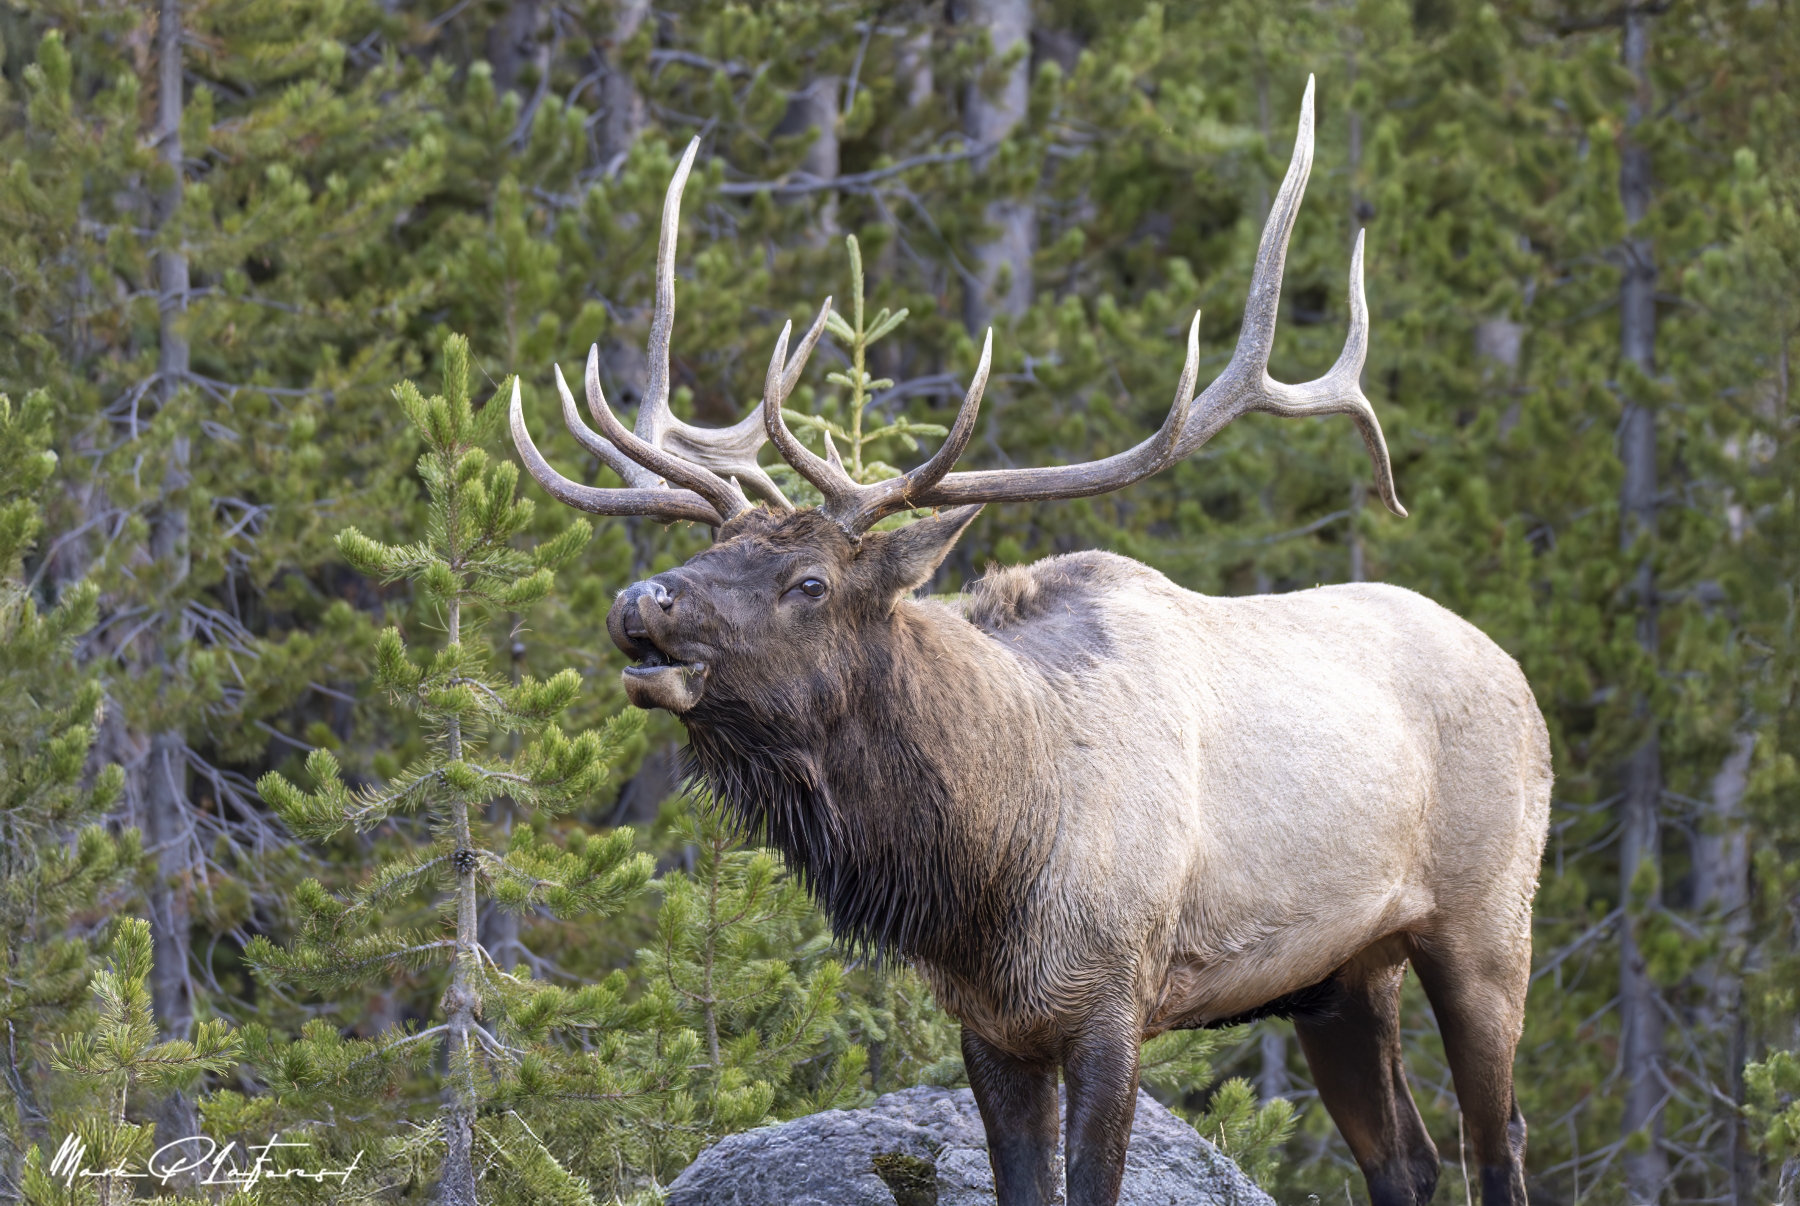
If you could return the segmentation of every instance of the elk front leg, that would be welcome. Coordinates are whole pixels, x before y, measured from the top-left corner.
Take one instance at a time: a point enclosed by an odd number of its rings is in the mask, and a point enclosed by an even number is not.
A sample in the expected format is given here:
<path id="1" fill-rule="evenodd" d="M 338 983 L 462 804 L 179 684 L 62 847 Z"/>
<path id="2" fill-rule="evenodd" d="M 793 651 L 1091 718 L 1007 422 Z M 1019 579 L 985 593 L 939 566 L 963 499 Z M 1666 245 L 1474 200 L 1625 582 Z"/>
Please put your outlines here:
<path id="1" fill-rule="evenodd" d="M 1065 1054 L 1063 1067 L 1067 1089 L 1067 1136 L 1066 1155 L 1068 1206 L 1114 1206 L 1118 1199 L 1133 1122 L 1138 1085 L 1141 1024 L 1101 1023 L 1072 1043 Z"/>
<path id="2" fill-rule="evenodd" d="M 1057 1200 L 1055 1162 L 1058 1133 L 1056 1067 L 1052 1061 L 1023 1061 L 983 1040 L 966 1027 L 962 1031 L 962 1050 L 971 1086 L 984 1123 L 999 1206 L 1048 1206 Z"/>

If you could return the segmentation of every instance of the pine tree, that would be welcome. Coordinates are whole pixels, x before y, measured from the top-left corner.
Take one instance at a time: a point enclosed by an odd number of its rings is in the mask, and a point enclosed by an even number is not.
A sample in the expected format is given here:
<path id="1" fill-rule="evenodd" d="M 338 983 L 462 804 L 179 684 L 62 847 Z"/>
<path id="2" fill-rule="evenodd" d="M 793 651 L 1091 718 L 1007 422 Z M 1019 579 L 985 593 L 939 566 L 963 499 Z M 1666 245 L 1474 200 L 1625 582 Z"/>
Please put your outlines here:
<path id="1" fill-rule="evenodd" d="M 0 241 L 8 268 L 0 381 L 46 387 L 55 397 L 53 440 L 65 472 L 45 508 L 48 533 L 34 575 L 51 595 L 84 579 L 98 588 L 99 624 L 82 646 L 83 659 L 102 669 L 109 705 L 99 744 L 126 772 L 123 819 L 143 826 L 159 863 L 141 882 L 158 949 L 152 984 L 160 1026 L 185 1037 L 196 1009 L 193 987 L 234 981 L 232 960 L 201 967 L 193 952 L 196 927 L 224 936 L 279 909 L 286 844 L 250 785 L 273 744 L 277 759 L 303 741 L 276 722 L 318 700 L 313 686 L 340 677 L 334 641 L 278 640 L 283 629 L 317 623 L 332 602 L 336 555 L 321 533 L 320 513 L 384 491 L 389 433 L 355 403 L 409 354 L 394 329 L 420 301 L 417 278 L 389 272 L 392 221 L 433 177 L 434 143 L 404 71 L 387 63 L 346 82 L 343 46 L 360 41 L 371 14 L 359 6 L 166 2 L 102 11 L 43 6 L 9 14 L 8 41 L 36 56 L 9 80 L 2 129 L 11 169 L 0 187 Z M 172 1099 L 166 1125 L 191 1130 L 191 1109 Z M 344 132 L 406 147 L 372 156 Z"/>
<path id="2" fill-rule="evenodd" d="M 662 898 L 653 943 L 639 952 L 638 971 L 667 1031 L 685 1027 L 701 1034 L 703 1074 L 694 1087 L 700 1106 L 686 1129 L 660 1124 L 661 1145 L 647 1171 L 658 1174 L 680 1170 L 700 1149 L 723 1135 L 776 1120 L 861 1103 L 866 1052 L 858 1045 L 841 1046 L 830 1041 L 841 1028 L 843 969 L 837 960 L 821 956 L 829 940 L 801 885 L 783 871 L 773 851 L 739 849 L 727 821 L 712 808 L 698 807 L 679 820 L 676 830 L 693 862 L 690 870 L 672 870 L 657 881 Z"/>
<path id="3" fill-rule="evenodd" d="M 90 1029 L 58 1044 L 51 1061 L 56 1069 L 93 1087 L 102 1107 L 97 1113 L 78 1115 L 62 1148 L 51 1158 L 37 1147 L 28 1155 L 24 1181 L 26 1200 L 47 1205 L 69 1201 L 57 1182 L 56 1163 L 77 1171 L 63 1176 L 64 1185 L 84 1178 L 83 1168 L 99 1171 L 95 1183 L 97 1206 L 113 1206 L 133 1199 L 133 1175 L 152 1171 L 155 1124 L 129 1121 L 144 1090 L 177 1091 L 193 1089 L 205 1074 L 228 1071 L 236 1064 L 241 1041 L 221 1019 L 200 1022 L 192 1039 L 160 1041 L 149 988 L 153 959 L 150 925 L 140 918 L 120 920 L 111 941 L 107 967 L 92 978 L 97 1018 Z M 115 1176 L 113 1170 L 131 1170 Z"/>
<path id="4" fill-rule="evenodd" d="M 80 1002 L 93 961 L 88 941 L 67 931 L 75 916 L 120 887 L 142 858 L 136 830 L 110 835 L 99 823 L 118 797 L 122 778 L 116 765 L 89 774 L 88 762 L 102 705 L 102 685 L 78 666 L 72 644 L 95 623 L 96 592 L 86 584 L 70 585 L 52 610 L 41 614 L 21 564 L 40 530 L 39 501 L 58 465 L 49 448 L 51 402 L 44 393 L 32 393 L 18 406 L 0 394 L 0 831 L 0 948 L 6 968 L 0 1015 L 7 1028 L 13 1074 L 4 1080 L 5 1111 L 0 1120 L 5 1185 L 19 1185 L 28 1144 L 45 1140 L 50 1120 L 38 1052 Z"/>
<path id="5" fill-rule="evenodd" d="M 1175 1101 L 1177 1110 L 1191 1121 L 1198 1132 L 1239 1165 L 1257 1183 L 1272 1192 L 1279 1184 L 1278 1172 L 1283 1148 L 1296 1129 L 1296 1111 L 1292 1103 L 1282 1097 L 1260 1103 L 1252 1086 L 1240 1076 L 1215 1084 L 1217 1077 L 1211 1057 L 1234 1036 L 1231 1031 L 1194 1030 L 1169 1032 L 1145 1043 L 1140 1060 L 1140 1081 Z M 1205 1101 L 1198 1109 L 1189 1107 L 1188 1102 L 1198 1099 Z"/>
<path id="6" fill-rule="evenodd" d="M 846 471 L 855 482 L 866 484 L 899 476 L 903 471 L 874 456 L 870 446 L 893 440 L 903 454 L 919 452 L 918 436 L 943 438 L 949 429 L 939 424 L 920 422 L 903 415 L 885 417 L 867 414 L 877 391 L 891 390 L 896 383 L 890 378 L 875 378 L 868 372 L 869 353 L 878 341 L 897 332 L 908 316 L 907 309 L 892 311 L 886 306 L 865 323 L 865 280 L 860 246 L 854 234 L 844 238 L 850 265 L 850 318 L 834 309 L 827 318 L 827 331 L 839 341 L 850 360 L 845 370 L 828 373 L 825 380 L 849 393 L 830 402 L 839 419 L 784 408 L 784 416 L 799 430 L 816 432 L 826 449 L 835 450 L 841 441 Z M 785 464 L 775 471 L 785 491 L 801 505 L 819 501 L 818 491 Z M 913 516 L 909 512 L 884 521 L 888 527 L 901 526 Z M 865 431 L 865 421 L 875 420 Z"/>
<path id="7" fill-rule="evenodd" d="M 633 852 L 629 829 L 591 840 L 578 832 L 560 844 L 542 828 L 520 827 L 502 849 L 482 832 L 485 809 L 501 793 L 541 822 L 566 812 L 591 796 L 638 720 L 633 712 L 571 740 L 554 722 L 582 687 L 574 670 L 508 685 L 486 671 L 487 650 L 464 638 L 464 627 L 489 609 L 521 612 L 550 593 L 554 570 L 579 552 L 591 534 L 581 519 L 529 552 L 510 543 L 532 518 L 533 503 L 516 498 L 517 468 L 510 462 L 491 463 L 483 448 L 503 407 L 472 408 L 467 341 L 453 336 L 446 344 L 444 393 L 427 399 L 409 381 L 395 395 L 426 449 L 418 465 L 431 502 L 425 538 L 406 546 L 384 545 L 351 528 L 338 538 L 346 559 L 373 578 L 414 582 L 440 610 L 445 642 L 427 657 L 417 656 L 396 628 L 382 633 L 375 651 L 377 683 L 399 703 L 416 710 L 431 736 L 430 752 L 378 787 L 352 789 L 329 751 L 315 751 L 307 760 L 310 793 L 271 773 L 258 787 L 296 833 L 324 840 L 348 825 L 366 831 L 397 814 L 426 816 L 434 839 L 385 862 L 342 903 L 311 882 L 301 890 L 297 942 L 286 950 L 258 937 L 245 954 L 265 979 L 322 990 L 433 965 L 449 967 L 439 1023 L 415 1034 L 383 1036 L 383 1049 L 437 1039 L 447 1056 L 440 1200 L 475 1204 L 481 1150 L 502 1151 L 501 1135 L 481 1125 L 485 1105 L 548 1093 L 566 1057 L 549 1036 L 619 1021 L 619 985 L 605 984 L 570 992 L 501 969 L 479 941 L 478 914 L 483 894 L 512 910 L 542 907 L 557 917 L 606 916 L 642 890 L 652 872 L 649 858 Z M 385 905 L 428 892 L 443 930 L 383 926 Z M 544 1150 L 535 1164 L 517 1171 L 535 1191 L 559 1197 L 585 1192 Z M 533 739 L 512 758 L 501 756 L 505 737 L 515 732 Z"/>

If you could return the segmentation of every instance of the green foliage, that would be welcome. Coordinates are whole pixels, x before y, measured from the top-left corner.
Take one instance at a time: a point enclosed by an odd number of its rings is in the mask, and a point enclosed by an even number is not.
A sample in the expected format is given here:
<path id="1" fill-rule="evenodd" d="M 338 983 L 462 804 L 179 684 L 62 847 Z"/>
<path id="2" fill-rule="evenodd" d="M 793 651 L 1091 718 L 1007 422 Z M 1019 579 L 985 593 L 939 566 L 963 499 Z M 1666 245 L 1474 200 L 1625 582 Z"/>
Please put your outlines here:
<path id="1" fill-rule="evenodd" d="M 1272 1188 L 1284 1145 L 1296 1131 L 1296 1111 L 1292 1103 L 1281 1097 L 1260 1105 L 1249 1082 L 1241 1078 L 1231 1078 L 1217 1087 L 1203 1113 L 1193 1120 L 1196 1129 L 1235 1162 L 1261 1186 Z"/>
<path id="2" fill-rule="evenodd" d="M 241 1042 L 221 1020 L 202 1022 L 192 1040 L 156 1041 L 156 1024 L 147 987 L 151 966 L 151 936 L 148 922 L 135 918 L 122 919 L 113 937 L 106 968 L 94 975 L 91 986 L 99 1015 L 92 1030 L 58 1044 L 52 1063 L 59 1071 L 108 1086 L 123 1104 L 138 1085 L 167 1089 L 191 1087 L 206 1072 L 222 1072 L 234 1067 Z"/>
<path id="3" fill-rule="evenodd" d="M 959 309 L 998 200 L 1029 203 L 1037 225 L 1032 304 L 997 318 L 994 370 L 964 468 L 1065 463 L 1125 451 L 1162 421 L 1192 310 L 1203 307 L 1203 376 L 1226 363 L 1304 78 L 1318 75 L 1317 161 L 1290 255 L 1271 373 L 1304 381 L 1337 355 L 1349 244 L 1366 227 L 1373 345 L 1363 383 L 1385 423 L 1409 520 L 1366 506 L 1366 459 L 1344 422 L 1245 418 L 1187 461 L 1114 497 L 987 508 L 934 587 L 966 585 L 982 565 L 1095 546 L 1143 558 L 1191 589 L 1247 594 L 1364 577 L 1414 587 L 1478 624 L 1521 660 L 1550 723 L 1559 782 L 1534 931 L 1540 953 L 1517 1075 L 1535 1186 L 1570 1199 L 1620 1201 L 1616 992 L 1622 915 L 1645 946 L 1671 1021 L 1665 1134 L 1683 1199 L 1726 1195 L 1737 1067 L 1766 1048 L 1787 1049 L 1800 988 L 1796 582 L 1800 527 L 1791 385 L 1800 266 L 1792 5 L 1700 2 L 1654 16 L 1652 105 L 1636 132 L 1654 156 L 1658 361 L 1649 377 L 1619 356 L 1619 144 L 1633 97 L 1609 11 L 1518 2 L 1034 4 L 1042 38 L 1003 55 L 940 6 L 669 4 L 614 46 L 615 5 L 564 3 L 513 65 L 481 62 L 525 4 L 185 2 L 184 192 L 162 215 L 153 6 L 15 5 L 0 17 L 0 277 L 0 447 L 0 787 L 6 807 L 6 1016 L 18 1030 L 28 1089 L 84 986 L 94 919 L 140 848 L 93 826 L 121 794 L 90 752 L 104 712 L 107 757 L 129 758 L 155 733 L 180 735 L 194 855 L 173 881 L 195 904 L 193 980 L 205 1002 L 241 1017 L 254 1090 L 202 1098 L 208 1133 L 252 1139 L 295 1126 L 336 1157 L 364 1149 L 401 1198 L 430 1192 L 448 1132 L 399 1124 L 431 1112 L 446 979 L 463 974 L 502 1053 L 483 1052 L 472 1143 L 521 1161 L 490 1165 L 495 1195 L 570 1194 L 517 1124 L 602 1195 L 652 1192 L 708 1134 L 824 1099 L 866 1049 L 868 1089 L 960 1077 L 955 1030 L 910 971 L 843 968 L 828 1026 L 803 1029 L 795 1069 L 768 1061 L 829 962 L 815 914 L 756 911 L 761 939 L 720 927 L 670 872 L 680 984 L 714 931 L 742 991 L 779 982 L 778 994 L 721 1020 L 716 1060 L 694 1000 L 632 966 L 664 933 L 635 855 L 682 858 L 685 836 L 599 833 L 624 805 L 600 779 L 674 740 L 667 716 L 629 729 L 602 620 L 614 590 L 693 554 L 705 534 L 626 520 L 588 530 L 519 496 L 493 408 L 453 403 L 516 375 L 534 432 L 558 429 L 549 366 L 599 343 L 609 396 L 628 404 L 640 378 L 661 195 L 680 144 L 709 131 L 683 220 L 673 404 L 685 420 L 724 426 L 753 405 L 775 331 L 814 312 L 850 235 L 850 299 L 792 402 L 795 428 L 832 436 L 861 480 L 902 470 L 953 413 L 978 351 Z M 1192 1051 L 1159 1039 L 1145 1077 L 1255 1165 L 1281 1128 L 1211 1081 L 1253 1070 L 1255 1044 Z M 1662 862 L 1623 884 L 1614 839 L 1620 760 L 1655 722 L 1664 766 Z M 1278 1179 L 1284 1199 L 1338 1200 L 1348 1159 L 1281 1028 L 1299 1115 Z M 1662 503 L 1644 544 L 1621 547 L 1616 426 L 1630 398 L 1655 407 Z M 1409 981 L 1401 1020 L 1417 1099 L 1440 1152 L 1456 1144 L 1455 1094 L 1426 1001 Z M 839 189 L 787 189 L 820 139 L 789 122 L 791 95 L 823 77 L 839 79 Z M 966 106 L 1024 54 L 1032 70 L 1027 118 L 986 156 L 962 154 Z M 187 376 L 161 381 L 159 251 L 188 255 Z M 1744 903 L 1699 899 L 1707 851 L 1740 834 L 1755 866 Z M 477 916 L 501 967 L 465 956 L 457 851 L 474 851 Z M 620 67 L 649 124 L 630 146 L 599 146 Z M 1646 649 L 1630 580 L 1646 551 L 1657 574 L 1658 642 Z M 1754 738 L 1736 812 L 1716 806 L 1715 778 L 1742 738 Z M 566 473 L 615 484 L 567 435 L 541 445 Z M 405 376 L 445 380 L 438 399 L 386 388 Z M 248 782 L 311 846 L 288 844 Z"/>
<path id="4" fill-rule="evenodd" d="M 847 450 L 846 471 L 855 482 L 866 484 L 899 476 L 903 471 L 886 462 L 870 458 L 865 463 L 865 449 L 879 442 L 893 439 L 906 454 L 919 452 L 918 436 L 943 437 L 949 429 L 937 424 L 920 422 L 902 415 L 879 419 L 865 432 L 865 417 L 876 391 L 891 390 L 896 383 L 890 378 L 872 378 L 867 370 L 869 350 L 880 340 L 896 331 L 909 315 L 905 308 L 893 313 L 885 306 L 865 325 L 865 279 L 860 246 L 854 234 L 845 238 L 851 269 L 851 319 L 834 310 L 827 317 L 826 330 L 848 348 L 851 362 L 847 372 L 828 372 L 826 381 L 850 392 L 847 397 L 836 398 L 835 408 L 843 418 L 838 423 L 825 416 L 784 409 L 783 415 L 793 426 L 818 433 L 829 456 L 838 456 L 836 441 L 843 441 Z M 797 501 L 818 502 L 818 494 L 790 467 L 783 465 L 777 471 Z"/>
<path id="5" fill-rule="evenodd" d="M 376 640 L 374 677 L 396 706 L 419 716 L 428 748 L 387 782 L 352 790 L 330 751 L 314 750 L 306 761 L 311 792 L 272 772 L 258 788 L 294 831 L 325 841 L 347 827 L 366 832 L 399 816 L 423 815 L 433 840 L 389 851 L 343 901 L 314 879 L 299 884 L 294 901 L 295 940 L 284 949 L 259 934 L 245 949 L 245 958 L 264 981 L 324 993 L 449 965 L 442 1023 L 417 1032 L 393 1031 L 355 1042 L 314 1024 L 291 1044 L 258 1043 L 288 1111 L 322 1098 L 344 1104 L 417 1071 L 406 1051 L 434 1039 L 448 1058 L 442 1179 L 452 1185 L 480 1177 L 497 1201 L 585 1201 L 588 1190 L 536 1137 L 524 1113 L 549 1109 L 563 1098 L 629 1097 L 668 1087 L 669 1068 L 620 1075 L 623 1041 L 588 1046 L 583 1037 L 640 1023 L 645 1012 L 624 1005 L 622 977 L 573 992 L 503 968 L 482 943 L 477 921 L 482 897 L 516 914 L 541 908 L 558 919 L 605 917 L 644 891 L 654 867 L 624 829 L 596 839 L 576 830 L 558 842 L 546 822 L 587 802 L 642 721 L 636 712 L 617 717 L 601 732 L 567 737 L 555 723 L 582 687 L 576 672 L 506 683 L 486 672 L 486 649 L 463 641 L 464 624 L 477 625 L 485 609 L 521 610 L 548 594 L 554 568 L 579 552 L 590 532 L 579 519 L 538 551 L 513 547 L 532 518 L 533 503 L 516 497 L 517 470 L 510 462 L 492 463 L 481 447 L 501 407 L 472 407 L 467 341 L 456 335 L 445 342 L 444 393 L 427 398 L 408 381 L 394 394 L 426 450 L 417 465 L 428 495 L 424 540 L 405 546 L 380 543 L 350 528 L 338 540 L 346 560 L 374 578 L 414 582 L 442 622 L 445 640 L 432 651 L 415 652 L 397 627 Z M 500 795 L 533 819 L 504 842 L 480 827 L 492 801 Z M 437 925 L 392 925 L 396 909 L 429 900 Z"/>
<path id="6" fill-rule="evenodd" d="M 1787 1161 L 1800 1160 L 1800 1061 L 1791 1051 L 1776 1051 L 1764 1060 L 1747 1064 L 1744 1071 L 1748 1100 L 1746 1112 L 1753 1125 L 1758 1145 L 1773 1159 Z"/>
<path id="7" fill-rule="evenodd" d="M 10 1166 L 27 1150 L 44 1115 L 42 1072 L 28 1057 L 61 1029 L 83 996 L 92 962 L 89 942 L 70 932 L 70 924 L 136 870 L 142 853 L 136 829 L 110 833 L 100 823 L 119 797 L 122 777 L 117 766 L 88 767 L 103 708 L 103 686 L 75 658 L 74 643 L 96 622 L 97 592 L 88 584 L 71 584 L 51 609 L 41 612 L 23 568 L 40 528 L 42 500 L 59 462 L 50 449 L 52 407 L 45 393 L 32 393 L 18 406 L 0 394 L 0 953 L 6 972 L 0 987 L 0 1018 L 6 1025 L 15 1051 L 24 1050 L 28 1059 L 1 1088 L 0 1140 Z"/>
<path id="8" fill-rule="evenodd" d="M 1280 1096 L 1259 1104 L 1253 1087 L 1241 1077 L 1230 1078 L 1214 1087 L 1199 1110 L 1187 1108 L 1183 1097 L 1191 1091 L 1213 1084 L 1217 1077 L 1211 1056 L 1242 1033 L 1207 1030 L 1170 1031 L 1146 1043 L 1141 1054 L 1140 1081 L 1148 1088 L 1176 1102 L 1176 1108 L 1202 1135 L 1238 1164 L 1256 1183 L 1273 1192 L 1283 1147 L 1295 1133 L 1297 1123 L 1295 1106 Z"/>
<path id="9" fill-rule="evenodd" d="M 707 809 L 692 809 L 674 827 L 692 870 L 671 870 L 656 881 L 662 898 L 651 943 L 637 953 L 645 994 L 666 1029 L 687 1029 L 701 1036 L 695 1112 L 684 1133 L 664 1124 L 659 1168 L 678 1169 L 717 1137 L 780 1119 L 862 1103 L 866 1050 L 836 1041 L 842 1027 L 844 972 L 840 962 L 825 955 L 829 938 L 803 890 L 769 850 L 739 850 L 724 820 Z"/>
<path id="10" fill-rule="evenodd" d="M 50 1062 L 55 1069 L 86 1085 L 101 1109 L 73 1116 L 65 1145 L 75 1142 L 76 1168 L 98 1170 L 72 1178 L 85 1191 L 87 1175 L 102 1205 L 132 1197 L 130 1174 L 146 1171 L 154 1145 L 154 1125 L 128 1121 L 128 1110 L 138 1089 L 191 1089 L 208 1073 L 222 1073 L 236 1066 L 242 1040 L 221 1019 L 201 1022 L 192 1038 L 158 1042 L 148 983 L 152 962 L 152 940 L 148 921 L 125 917 L 114 929 L 106 967 L 92 977 L 96 1016 L 88 1030 L 54 1045 Z M 26 1198 L 46 1203 L 65 1198 L 47 1174 L 42 1149 L 34 1148 L 27 1158 Z M 112 1170 L 131 1170 L 119 1176 Z"/>

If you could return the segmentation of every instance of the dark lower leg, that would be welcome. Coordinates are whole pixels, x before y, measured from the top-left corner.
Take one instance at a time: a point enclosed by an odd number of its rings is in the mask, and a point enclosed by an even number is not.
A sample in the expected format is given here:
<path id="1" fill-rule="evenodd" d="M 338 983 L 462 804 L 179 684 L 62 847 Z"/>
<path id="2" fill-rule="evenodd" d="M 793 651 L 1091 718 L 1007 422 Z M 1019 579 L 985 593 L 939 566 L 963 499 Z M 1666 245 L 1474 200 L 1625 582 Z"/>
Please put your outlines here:
<path id="1" fill-rule="evenodd" d="M 1328 1015 L 1295 1019 L 1295 1029 L 1321 1097 L 1363 1171 L 1373 1206 L 1425 1206 L 1435 1193 L 1439 1158 L 1407 1088 L 1399 1033 L 1399 991 L 1405 965 L 1378 961 L 1369 967 L 1354 962 L 1342 972 L 1342 994 Z"/>
<path id="2" fill-rule="evenodd" d="M 1067 1088 L 1067 1166 L 1068 1206 L 1114 1206 L 1118 1198 L 1134 1115 L 1138 1084 L 1139 1024 L 1121 1024 L 1083 1037 L 1065 1054 L 1064 1071 Z"/>
<path id="3" fill-rule="evenodd" d="M 1510 1102 L 1503 1144 L 1490 1143 L 1485 1135 L 1475 1151 L 1481 1167 L 1480 1180 L 1482 1206 L 1527 1206 L 1527 1193 L 1523 1174 L 1526 1127 L 1514 1097 Z M 1502 1149 L 1505 1155 L 1496 1155 Z"/>
<path id="4" fill-rule="evenodd" d="M 1417 966 L 1436 1015 L 1453 1076 L 1471 1160 L 1478 1165 L 1482 1206 L 1526 1206 L 1527 1198 L 1523 1170 L 1526 1128 L 1513 1091 L 1512 1068 L 1519 1012 L 1512 992 L 1443 952 L 1419 952 Z M 1480 962 L 1471 958 L 1465 962 L 1478 968 Z"/>
<path id="5" fill-rule="evenodd" d="M 1055 1156 L 1058 1134 L 1056 1071 L 1054 1063 L 1022 1061 L 982 1040 L 966 1027 L 961 1031 L 965 1064 L 986 1132 L 999 1206 L 1047 1206 L 1056 1200 Z"/>

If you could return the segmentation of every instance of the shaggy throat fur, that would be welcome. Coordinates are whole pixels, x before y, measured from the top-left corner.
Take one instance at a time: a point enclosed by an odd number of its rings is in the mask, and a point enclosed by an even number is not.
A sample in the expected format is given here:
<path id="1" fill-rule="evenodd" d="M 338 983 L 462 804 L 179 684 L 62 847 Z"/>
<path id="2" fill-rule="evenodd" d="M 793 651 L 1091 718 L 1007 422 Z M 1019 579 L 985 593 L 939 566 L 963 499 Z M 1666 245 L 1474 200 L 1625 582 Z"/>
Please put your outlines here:
<path id="1" fill-rule="evenodd" d="M 828 765 L 810 749 L 783 741 L 738 714 L 702 707 L 707 716 L 684 716 L 689 737 L 685 778 L 725 813 L 743 839 L 767 843 L 780 853 L 830 919 L 835 937 L 859 953 L 879 958 L 922 959 L 959 973 L 991 965 L 997 936 L 1018 932 L 1024 893 L 1017 884 L 984 872 L 969 837 L 955 831 L 950 790 L 931 763 L 914 748 L 889 748 L 880 758 L 880 768 L 865 764 L 874 755 L 852 748 L 848 765 Z M 879 794 L 867 791 L 869 782 L 887 785 Z"/>

